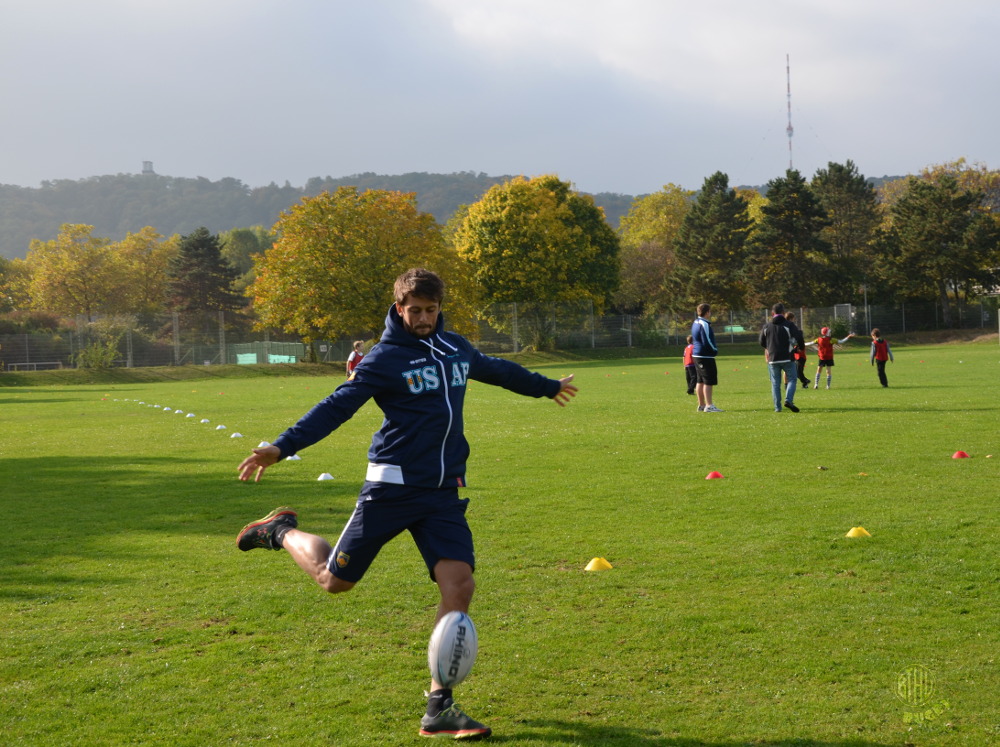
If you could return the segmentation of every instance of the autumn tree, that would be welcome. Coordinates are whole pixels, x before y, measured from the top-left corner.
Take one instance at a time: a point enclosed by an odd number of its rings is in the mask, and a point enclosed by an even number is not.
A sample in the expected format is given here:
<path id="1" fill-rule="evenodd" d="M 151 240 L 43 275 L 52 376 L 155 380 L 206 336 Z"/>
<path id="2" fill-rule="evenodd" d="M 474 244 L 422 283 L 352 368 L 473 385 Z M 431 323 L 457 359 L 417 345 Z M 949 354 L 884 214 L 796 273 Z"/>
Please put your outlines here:
<path id="1" fill-rule="evenodd" d="M 819 200 L 797 170 L 789 169 L 784 177 L 768 181 L 767 202 L 761 209 L 763 218 L 754 231 L 748 246 L 749 277 L 752 281 L 752 302 L 764 307 L 778 301 L 794 306 L 820 305 L 828 302 L 831 275 L 830 246 L 821 234 L 829 221 Z"/>
<path id="2" fill-rule="evenodd" d="M 120 267 L 125 280 L 123 310 L 129 313 L 144 315 L 160 313 L 165 309 L 168 293 L 170 262 L 177 252 L 177 237 L 165 239 L 151 227 L 146 227 L 135 233 L 130 233 L 122 240 L 111 245 L 116 264 Z"/>
<path id="3" fill-rule="evenodd" d="M 254 257 L 262 254 L 273 245 L 275 238 L 273 232 L 261 226 L 255 226 L 248 228 L 237 228 L 220 234 L 221 252 L 223 257 L 237 273 L 238 277 L 235 283 L 235 289 L 242 293 L 255 277 L 254 270 Z"/>
<path id="4" fill-rule="evenodd" d="M 207 228 L 202 227 L 180 238 L 176 253 L 170 259 L 168 269 L 170 307 L 177 311 L 185 313 L 196 313 L 219 310 L 234 310 L 242 305 L 242 300 L 232 289 L 237 274 L 222 257 L 219 237 L 209 232 Z"/>
<path id="5" fill-rule="evenodd" d="M 530 333 L 529 345 L 548 348 L 554 341 L 551 317 L 558 306 L 591 302 L 596 313 L 600 312 L 618 285 L 619 275 L 619 239 L 591 198 L 574 191 L 570 185 L 552 174 L 533 178 L 518 177 L 490 189 L 478 202 L 471 205 L 456 238 L 457 251 L 471 266 L 485 304 L 516 303 Z M 488 309 L 485 316 L 502 329 L 507 325 L 506 317 Z"/>
<path id="6" fill-rule="evenodd" d="M 69 316 L 84 315 L 91 321 L 97 314 L 121 312 L 125 307 L 127 282 L 109 246 L 109 239 L 92 236 L 93 226 L 80 224 L 64 224 L 56 238 L 50 241 L 32 240 L 26 259 L 29 275 L 28 292 L 33 308 Z"/>
<path id="7" fill-rule="evenodd" d="M 853 300 L 858 296 L 859 287 L 866 282 L 871 273 L 871 243 L 881 222 L 876 192 L 852 161 L 848 160 L 845 164 L 829 163 L 827 168 L 818 170 L 812 181 L 811 186 L 827 216 L 829 223 L 820 230 L 820 235 L 830 246 L 831 273 L 829 279 L 829 291 L 832 299 Z"/>
<path id="8" fill-rule="evenodd" d="M 394 279 L 408 268 L 423 266 L 440 274 L 448 287 L 445 305 L 450 327 L 461 330 L 466 313 L 461 312 L 461 267 L 456 256 L 446 247 L 440 228 L 429 213 L 419 212 L 414 194 L 370 189 L 361 193 L 355 187 L 341 187 L 335 191 L 305 198 L 283 214 L 273 229 L 278 237 L 273 246 L 255 259 L 256 278 L 248 288 L 262 326 L 277 327 L 309 340 L 378 334 L 382 329 L 387 310 L 393 301 L 392 286 Z"/>
<path id="9" fill-rule="evenodd" d="M 744 248 L 751 225 L 747 201 L 728 186 L 728 175 L 718 171 L 706 179 L 692 206 L 685 216 L 674 243 L 675 259 L 675 274 L 666 282 L 673 298 L 674 311 L 690 312 L 699 302 L 707 302 L 718 308 L 743 308 L 746 291 L 743 270 Z"/>
<path id="10" fill-rule="evenodd" d="M 630 313 L 648 313 L 667 308 L 670 300 L 666 295 L 667 281 L 674 271 L 674 243 L 683 221 L 691 206 L 693 192 L 681 188 L 673 184 L 667 184 L 658 192 L 636 199 L 627 215 L 622 218 L 619 232 L 621 240 L 620 265 L 620 286 L 614 297 L 615 306 Z"/>

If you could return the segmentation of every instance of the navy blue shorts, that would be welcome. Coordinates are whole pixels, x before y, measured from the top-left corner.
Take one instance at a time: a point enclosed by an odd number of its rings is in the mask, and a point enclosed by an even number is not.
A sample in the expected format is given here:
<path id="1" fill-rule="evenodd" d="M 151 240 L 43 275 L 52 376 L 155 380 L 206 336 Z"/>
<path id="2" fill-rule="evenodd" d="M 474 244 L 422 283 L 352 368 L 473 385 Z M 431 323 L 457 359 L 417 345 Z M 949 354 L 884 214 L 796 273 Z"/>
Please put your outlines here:
<path id="1" fill-rule="evenodd" d="M 356 507 L 327 562 L 327 567 L 336 577 L 354 583 L 361 579 L 383 546 L 405 530 L 410 532 L 423 558 L 432 580 L 434 567 L 442 558 L 467 562 L 474 570 L 475 562 L 472 534 L 465 517 L 468 500 L 459 497 L 457 488 L 433 489 L 383 483 L 364 482 Z"/>

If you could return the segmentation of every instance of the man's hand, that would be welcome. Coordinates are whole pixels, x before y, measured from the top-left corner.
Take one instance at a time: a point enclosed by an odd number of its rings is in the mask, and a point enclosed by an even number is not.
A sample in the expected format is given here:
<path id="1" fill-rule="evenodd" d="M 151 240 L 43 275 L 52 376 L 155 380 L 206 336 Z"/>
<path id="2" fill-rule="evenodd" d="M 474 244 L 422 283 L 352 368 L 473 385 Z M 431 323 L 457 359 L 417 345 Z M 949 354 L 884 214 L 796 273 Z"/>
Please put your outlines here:
<path id="1" fill-rule="evenodd" d="M 254 481 L 259 482 L 265 470 L 270 466 L 277 463 L 281 457 L 280 449 L 272 445 L 265 447 L 259 447 L 252 450 L 252 454 L 242 461 L 238 468 L 239 472 L 239 480 L 246 481 L 255 473 Z"/>
<path id="2" fill-rule="evenodd" d="M 560 379 L 560 391 L 552 398 L 559 406 L 564 407 L 570 400 L 570 398 L 575 397 L 578 388 L 571 383 L 575 375 L 570 375 Z"/>

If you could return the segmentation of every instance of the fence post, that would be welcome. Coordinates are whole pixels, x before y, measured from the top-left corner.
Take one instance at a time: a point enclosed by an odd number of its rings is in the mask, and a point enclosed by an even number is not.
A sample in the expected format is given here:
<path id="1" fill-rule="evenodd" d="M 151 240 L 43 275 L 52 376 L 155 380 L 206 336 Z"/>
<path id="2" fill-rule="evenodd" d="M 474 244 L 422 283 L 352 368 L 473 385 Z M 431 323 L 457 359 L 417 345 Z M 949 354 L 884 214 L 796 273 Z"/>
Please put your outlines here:
<path id="1" fill-rule="evenodd" d="M 594 315 L 594 308 L 593 299 L 590 299 L 590 318 L 591 340 L 591 345 L 592 349 L 596 348 L 595 322 Z"/>
<path id="2" fill-rule="evenodd" d="M 513 302 L 512 333 L 512 342 L 513 352 L 515 353 L 519 352 L 518 340 L 519 336 L 518 329 L 517 302 Z"/>
<path id="3" fill-rule="evenodd" d="M 218 310 L 219 334 L 220 363 L 225 366 L 227 359 L 225 344 L 225 320 L 224 316 L 225 312 L 222 310 Z"/>
<path id="4" fill-rule="evenodd" d="M 174 366 L 180 365 L 180 348 L 179 325 L 179 314 L 175 310 L 172 314 L 173 345 L 174 351 Z"/>
<path id="5" fill-rule="evenodd" d="M 132 327 L 130 323 L 126 331 L 127 351 L 126 367 L 131 369 L 134 365 L 133 354 L 133 348 Z"/>

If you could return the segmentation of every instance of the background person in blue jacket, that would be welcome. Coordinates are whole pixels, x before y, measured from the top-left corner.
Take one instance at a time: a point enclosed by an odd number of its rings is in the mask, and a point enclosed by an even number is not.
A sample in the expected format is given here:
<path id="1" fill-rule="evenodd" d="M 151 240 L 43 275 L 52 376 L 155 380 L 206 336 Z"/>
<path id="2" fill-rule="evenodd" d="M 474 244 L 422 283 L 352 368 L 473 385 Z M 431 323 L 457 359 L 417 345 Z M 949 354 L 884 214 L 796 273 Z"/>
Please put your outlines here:
<path id="1" fill-rule="evenodd" d="M 236 539 L 240 550 L 283 548 L 323 588 L 332 594 L 352 590 L 385 544 L 406 529 L 411 534 L 441 595 L 436 619 L 453 610 L 468 612 L 474 589 L 473 573 L 475 562 L 472 536 L 465 515 L 468 500 L 459 497 L 458 488 L 463 487 L 469 447 L 463 433 L 463 405 L 468 379 L 500 386 L 522 395 L 550 398 L 563 407 L 576 392 L 572 375 L 554 381 L 514 363 L 480 354 L 463 336 L 445 331 L 441 309 L 445 285 L 434 272 L 413 268 L 397 278 L 394 289 L 395 304 L 389 308 L 381 341 L 369 352 L 347 380 L 268 446 L 255 449 L 239 466 L 239 479 L 259 481 L 267 468 L 324 438 L 354 415 L 372 397 L 384 413 L 384 422 L 369 446 L 367 474 L 354 511 L 334 547 L 323 538 L 297 529 L 297 512 L 283 507 L 244 527 Z M 420 735 L 476 739 L 490 736 L 491 730 L 463 713 L 452 698 L 452 691 L 432 680 L 426 715 L 421 720 Z"/>
<path id="2" fill-rule="evenodd" d="M 692 323 L 691 335 L 694 347 L 692 353 L 696 368 L 697 382 L 695 388 L 699 403 L 697 408 L 699 412 L 723 412 L 713 404 L 713 387 L 718 384 L 717 368 L 715 358 L 718 351 L 712 327 L 707 317 L 712 307 L 707 303 L 702 303 L 697 308 L 697 319 Z"/>

